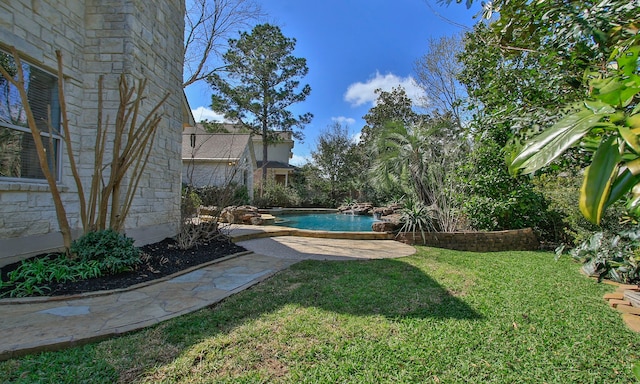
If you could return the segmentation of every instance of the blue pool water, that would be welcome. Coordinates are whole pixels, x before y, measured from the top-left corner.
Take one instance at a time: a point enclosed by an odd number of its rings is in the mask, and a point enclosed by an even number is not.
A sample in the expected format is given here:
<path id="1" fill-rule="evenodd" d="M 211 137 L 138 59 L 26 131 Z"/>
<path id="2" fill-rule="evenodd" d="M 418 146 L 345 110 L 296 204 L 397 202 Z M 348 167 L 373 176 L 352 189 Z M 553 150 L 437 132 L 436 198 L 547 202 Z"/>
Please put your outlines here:
<path id="1" fill-rule="evenodd" d="M 370 232 L 372 224 L 374 220 L 372 216 L 366 216 L 342 214 L 330 213 L 325 214 L 286 214 L 277 216 L 276 225 L 301 229 L 346 232 Z"/>

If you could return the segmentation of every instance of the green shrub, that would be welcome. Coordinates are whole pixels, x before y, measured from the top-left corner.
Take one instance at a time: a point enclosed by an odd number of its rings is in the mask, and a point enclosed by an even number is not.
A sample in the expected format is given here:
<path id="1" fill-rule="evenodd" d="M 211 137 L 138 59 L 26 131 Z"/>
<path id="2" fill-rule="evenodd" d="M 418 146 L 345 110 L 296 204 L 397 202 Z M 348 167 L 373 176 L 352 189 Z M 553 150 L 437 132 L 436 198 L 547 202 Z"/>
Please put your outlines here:
<path id="1" fill-rule="evenodd" d="M 572 257 L 583 264 L 582 269 L 587 275 L 596 277 L 600 280 L 607 279 L 622 283 L 633 284 L 640 282 L 640 229 L 636 228 L 634 230 L 617 233 L 603 232 L 597 232 L 569 252 Z M 563 248 L 558 248 L 557 257 L 561 256 Z"/>
<path id="2" fill-rule="evenodd" d="M 571 247 L 578 245 L 591 237 L 593 233 L 602 231 L 615 233 L 623 230 L 619 219 L 624 215 L 623 204 L 614 204 L 606 211 L 599 226 L 587 221 L 580 211 L 578 203 L 580 189 L 582 182 L 582 176 L 569 170 L 560 174 L 544 174 L 537 176 L 533 180 L 536 191 L 542 193 L 549 202 L 549 209 L 558 212 L 560 222 L 556 223 L 556 241 Z"/>
<path id="3" fill-rule="evenodd" d="M 91 232 L 85 234 L 73 242 L 70 248 L 71 254 L 76 256 L 80 262 L 87 262 L 96 261 L 101 271 L 114 274 L 132 269 L 136 264 L 140 262 L 140 250 L 134 246 L 134 240 L 118 232 L 111 229 L 101 231 Z"/>
<path id="4" fill-rule="evenodd" d="M 181 212 L 183 217 L 189 217 L 195 215 L 198 211 L 198 209 L 203 202 L 199 195 L 193 187 L 187 186 L 183 186 L 182 190 L 181 203 Z"/>
<path id="5" fill-rule="evenodd" d="M 44 295 L 50 284 L 89 279 L 130 270 L 140 261 L 140 250 L 132 245 L 134 240 L 110 229 L 102 231 L 88 233 L 73 242 L 70 251 L 77 258 L 71 259 L 63 254 L 52 255 L 29 259 L 22 262 L 18 268 L 9 273 L 5 281 L 0 281 L 0 289 L 7 290 L 2 296 L 21 297 L 35 295 Z"/>
<path id="6" fill-rule="evenodd" d="M 287 187 L 272 180 L 265 182 L 261 197 L 259 187 L 257 187 L 254 193 L 254 205 L 261 208 L 276 207 L 291 207 L 300 206 L 301 200 L 295 188 Z"/>
<path id="7" fill-rule="evenodd" d="M 458 195 L 458 205 L 462 208 L 462 212 L 473 229 L 491 231 L 499 230 L 518 229 L 532 227 L 542 240 L 558 241 L 554 232 L 560 219 L 558 213 L 549 208 L 549 203 L 543 194 L 535 190 L 529 178 L 525 177 L 512 177 L 509 173 L 504 159 L 505 155 L 501 145 L 488 137 L 476 142 L 476 147 L 465 164 L 457 170 L 458 183 L 464 192 Z M 495 134 L 507 135 L 507 133 L 496 130 Z"/>
<path id="8" fill-rule="evenodd" d="M 424 243 L 425 241 L 425 232 L 430 232 L 434 231 L 434 218 L 432 213 L 422 202 L 409 199 L 404 204 L 404 206 L 401 211 L 401 218 L 400 220 L 402 225 L 398 233 L 413 233 L 420 232 Z"/>
<path id="9" fill-rule="evenodd" d="M 193 188 L 193 191 L 196 193 L 200 200 L 200 204 L 206 206 L 218 206 L 223 207 L 233 205 L 244 205 L 250 202 L 248 190 L 246 186 L 233 183 L 228 185 L 220 187 L 216 186 L 212 186 Z"/>
<path id="10" fill-rule="evenodd" d="M 359 204 L 358 203 L 358 201 L 352 197 L 349 196 L 344 198 L 341 204 L 343 206 L 351 207 L 351 206 Z"/>
<path id="11" fill-rule="evenodd" d="M 5 293 L 0 296 L 21 297 L 36 295 L 44 295 L 49 290 L 48 285 L 55 283 L 63 283 L 69 281 L 73 281 L 98 277 L 102 274 L 97 261 L 79 262 L 67 258 L 66 255 L 60 254 L 26 260 L 22 262 L 18 268 L 8 274 L 8 279 L 5 281 L 0 281 L 0 289 L 8 289 Z"/>
<path id="12" fill-rule="evenodd" d="M 472 195 L 463 202 L 464 210 L 471 226 L 475 229 L 489 231 L 526 228 L 531 227 L 546 240 L 556 240 L 555 227 L 561 220 L 559 215 L 548 207 L 548 203 L 543 195 L 527 187 L 522 187 L 499 196 L 483 195 Z"/>
<path id="13" fill-rule="evenodd" d="M 237 186 L 234 190 L 233 195 L 233 201 L 231 205 L 245 205 L 250 203 L 249 191 L 247 187 L 248 186 L 242 185 L 241 186 Z"/>

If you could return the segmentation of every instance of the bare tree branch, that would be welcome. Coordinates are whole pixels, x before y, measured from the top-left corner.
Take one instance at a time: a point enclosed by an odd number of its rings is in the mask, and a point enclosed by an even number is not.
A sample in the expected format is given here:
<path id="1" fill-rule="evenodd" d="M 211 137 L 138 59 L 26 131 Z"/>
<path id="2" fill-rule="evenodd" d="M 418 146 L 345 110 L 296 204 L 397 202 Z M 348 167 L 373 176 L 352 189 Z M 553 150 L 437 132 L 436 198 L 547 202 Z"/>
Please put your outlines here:
<path id="1" fill-rule="evenodd" d="M 428 41 L 428 52 L 414 63 L 414 68 L 417 77 L 415 82 L 425 91 L 426 97 L 424 103 L 426 108 L 432 110 L 438 110 L 443 113 L 451 112 L 460 128 L 462 125 L 462 115 L 463 111 L 461 103 L 466 96 L 464 88 L 457 80 L 457 76 L 462 67 L 456 56 L 462 49 L 461 39 L 457 36 L 445 36 L 438 39 L 432 38 Z"/>
<path id="2" fill-rule="evenodd" d="M 184 87 L 206 78 L 215 72 L 224 69 L 224 66 L 216 65 L 227 45 L 227 41 L 235 33 L 251 27 L 253 23 L 265 16 L 257 0 L 194 0 L 191 8 L 187 10 L 185 21 L 184 60 L 184 71 L 186 78 L 183 83 Z"/>

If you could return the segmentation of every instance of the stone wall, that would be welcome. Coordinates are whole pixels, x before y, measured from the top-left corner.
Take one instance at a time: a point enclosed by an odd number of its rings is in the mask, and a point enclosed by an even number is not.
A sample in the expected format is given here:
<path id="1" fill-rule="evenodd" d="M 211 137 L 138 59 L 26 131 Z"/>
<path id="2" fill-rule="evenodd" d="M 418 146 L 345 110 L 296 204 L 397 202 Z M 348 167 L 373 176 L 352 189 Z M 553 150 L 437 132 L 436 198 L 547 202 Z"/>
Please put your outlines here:
<path id="1" fill-rule="evenodd" d="M 0 3 L 0 49 L 7 50 L 13 45 L 26 61 L 54 74 L 57 68 L 55 50 L 61 50 L 64 64 L 64 88 L 75 156 L 85 188 L 89 185 L 92 174 L 98 104 L 97 77 L 105 75 L 104 112 L 113 123 L 118 103 L 118 76 L 124 72 L 131 81 L 147 78 L 146 99 L 143 104 L 142 117 L 168 92 L 170 97 L 161 109 L 162 119 L 157 132 L 153 150 L 125 225 L 127 235 L 134 237 L 141 245 L 175 234 L 180 214 L 182 114 L 183 101 L 182 78 L 182 47 L 184 24 L 184 0 L 166 0 L 150 2 L 143 0 L 13 0 Z M 45 182 L 4 181 L 0 180 L 0 266 L 31 255 L 58 248 L 62 243 L 49 189 Z M 80 228 L 78 198 L 65 151 L 63 146 L 60 186 L 70 224 L 77 232 Z"/>
<path id="2" fill-rule="evenodd" d="M 420 233 L 404 234 L 400 234 L 396 239 L 410 245 L 419 244 L 440 248 L 465 251 L 485 252 L 498 251 L 529 250 L 535 250 L 539 249 L 539 242 L 535 234 L 531 228 L 524 229 L 489 232 L 466 232 L 444 233 L 425 233 L 425 239 L 424 243 Z"/>

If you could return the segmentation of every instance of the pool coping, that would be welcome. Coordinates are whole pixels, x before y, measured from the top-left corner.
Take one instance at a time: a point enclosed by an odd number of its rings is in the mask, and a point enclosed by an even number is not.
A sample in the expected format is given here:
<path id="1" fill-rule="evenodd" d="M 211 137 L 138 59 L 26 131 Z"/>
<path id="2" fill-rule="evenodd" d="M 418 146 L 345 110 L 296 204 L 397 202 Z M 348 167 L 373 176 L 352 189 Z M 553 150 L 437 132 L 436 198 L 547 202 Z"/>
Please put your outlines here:
<path id="1" fill-rule="evenodd" d="M 291 236 L 317 238 L 347 239 L 354 240 L 395 240 L 396 234 L 389 232 L 346 232 L 330 231 L 308 230 L 289 227 L 271 225 L 259 226 L 234 224 L 230 230 L 229 235 L 234 243 L 255 239 L 282 236 Z"/>

